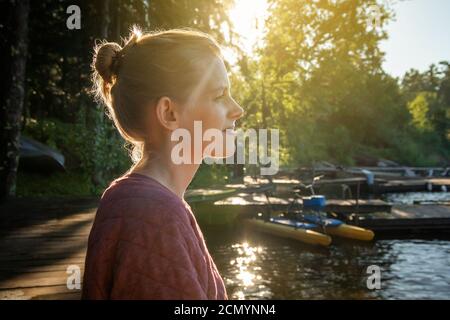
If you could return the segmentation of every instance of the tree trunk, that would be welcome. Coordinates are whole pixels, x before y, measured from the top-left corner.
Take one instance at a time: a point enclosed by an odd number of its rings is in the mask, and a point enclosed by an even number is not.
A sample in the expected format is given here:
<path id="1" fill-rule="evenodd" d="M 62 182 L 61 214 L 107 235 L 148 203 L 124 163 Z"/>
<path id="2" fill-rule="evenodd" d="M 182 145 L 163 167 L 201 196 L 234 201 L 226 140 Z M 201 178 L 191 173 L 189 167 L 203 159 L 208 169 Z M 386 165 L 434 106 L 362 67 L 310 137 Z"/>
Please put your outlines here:
<path id="1" fill-rule="evenodd" d="M 28 0 L 11 0 L 8 5 L 11 6 L 11 11 L 13 16 L 7 30 L 11 35 L 10 42 L 6 48 L 9 48 L 10 73 L 6 79 L 9 87 L 6 93 L 4 101 L 1 100 L 0 121 L 0 199 L 4 200 L 7 198 L 15 196 L 17 171 L 19 160 L 20 137 L 21 125 L 21 119 L 25 94 L 25 84 L 26 66 L 28 43 L 28 19 L 30 6 Z"/>
<path id="2" fill-rule="evenodd" d="M 102 132 L 105 125 L 104 120 L 104 116 L 103 109 L 101 105 L 96 106 L 97 109 L 91 114 L 94 118 L 92 122 L 91 122 L 93 126 L 92 130 L 94 137 L 94 149 L 99 150 L 98 146 L 103 142 L 100 139 L 99 132 Z M 99 35 L 101 39 L 108 39 L 109 30 L 110 22 L 110 0 L 104 0 L 101 5 L 100 12 L 101 17 Z M 105 173 L 101 163 L 95 157 L 94 170 L 91 176 L 91 180 L 96 187 L 104 183 L 104 175 Z"/>
<path id="3" fill-rule="evenodd" d="M 101 10 L 100 31 L 100 36 L 103 40 L 108 38 L 108 34 L 110 22 L 110 0 L 104 0 L 102 3 Z"/>
<path id="4" fill-rule="evenodd" d="M 114 14 L 114 23 L 113 27 L 115 28 L 111 28 L 111 30 L 113 33 L 112 41 L 113 40 L 119 43 L 120 45 L 121 35 L 121 21 L 120 17 L 121 13 L 121 1 L 115 0 L 114 3 L 114 9 L 115 7 Z"/>

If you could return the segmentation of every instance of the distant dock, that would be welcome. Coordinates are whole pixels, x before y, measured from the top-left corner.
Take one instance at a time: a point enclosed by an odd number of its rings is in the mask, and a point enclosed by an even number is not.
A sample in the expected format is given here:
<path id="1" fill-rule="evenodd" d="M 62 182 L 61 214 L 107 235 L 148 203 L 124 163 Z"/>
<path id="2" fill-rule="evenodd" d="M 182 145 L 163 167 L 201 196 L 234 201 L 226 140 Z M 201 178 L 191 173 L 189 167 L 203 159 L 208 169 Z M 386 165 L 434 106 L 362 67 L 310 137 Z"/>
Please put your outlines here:
<path id="1" fill-rule="evenodd" d="M 328 200 L 324 211 L 337 214 L 341 217 L 346 217 L 346 222 L 371 229 L 377 233 L 397 233 L 401 234 L 410 233 L 450 232 L 450 205 L 435 205 L 431 204 L 423 205 L 391 205 L 381 200 L 359 200 L 358 203 L 354 200 Z M 216 207 L 222 211 L 239 213 L 239 215 L 245 216 L 253 214 L 258 212 L 265 213 L 269 208 L 265 194 L 241 194 L 218 201 L 214 203 L 214 207 L 210 209 L 213 216 Z M 291 204 L 292 199 L 287 199 L 270 197 L 271 206 L 273 210 L 279 212 L 286 211 Z"/>
<path id="2" fill-rule="evenodd" d="M 437 233 L 445 233 L 450 235 L 450 205 L 394 205 L 389 213 L 378 212 L 359 217 L 357 224 L 362 227 L 369 228 L 379 235 L 413 235 L 426 234 L 437 235 Z"/>

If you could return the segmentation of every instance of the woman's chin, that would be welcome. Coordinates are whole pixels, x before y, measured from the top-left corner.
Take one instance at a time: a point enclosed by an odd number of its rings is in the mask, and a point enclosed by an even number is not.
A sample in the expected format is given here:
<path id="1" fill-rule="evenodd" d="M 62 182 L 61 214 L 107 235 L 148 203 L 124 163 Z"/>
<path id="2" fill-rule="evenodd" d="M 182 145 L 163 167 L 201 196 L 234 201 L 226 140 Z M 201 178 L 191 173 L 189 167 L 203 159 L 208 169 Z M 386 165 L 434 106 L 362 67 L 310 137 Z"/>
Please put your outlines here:
<path id="1" fill-rule="evenodd" d="M 235 136 L 233 135 L 225 135 L 223 140 L 219 144 L 215 144 L 212 148 L 207 148 L 204 152 L 204 157 L 210 158 L 213 159 L 223 159 L 231 157 L 235 154 L 236 150 L 235 140 Z"/>
<path id="2" fill-rule="evenodd" d="M 234 156 L 236 149 L 234 143 L 232 146 L 229 146 L 223 150 L 219 151 L 215 150 L 211 153 L 209 154 L 205 154 L 205 157 L 213 159 L 223 159 L 228 158 Z"/>

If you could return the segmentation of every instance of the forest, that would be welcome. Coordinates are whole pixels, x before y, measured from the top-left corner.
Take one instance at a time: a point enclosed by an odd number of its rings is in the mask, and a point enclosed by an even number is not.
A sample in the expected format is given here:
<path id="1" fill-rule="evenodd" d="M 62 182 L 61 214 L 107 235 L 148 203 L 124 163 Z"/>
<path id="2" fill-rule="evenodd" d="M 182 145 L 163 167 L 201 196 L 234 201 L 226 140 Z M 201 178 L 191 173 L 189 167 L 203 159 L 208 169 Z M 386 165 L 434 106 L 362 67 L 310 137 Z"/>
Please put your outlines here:
<path id="1" fill-rule="evenodd" d="M 1 84 L 0 89 L 0 167 L 1 197 L 22 196 L 76 196 L 99 195 L 110 182 L 131 166 L 127 146 L 105 113 L 105 108 L 94 101 L 91 91 L 91 65 L 94 44 L 101 40 L 121 42 L 133 25 L 139 25 L 144 31 L 189 27 L 209 33 L 236 58 L 226 61 L 229 72 L 232 94 L 245 110 L 246 116 L 238 122 L 240 128 L 275 128 L 280 130 L 281 168 L 294 168 L 324 161 L 345 166 L 367 163 L 371 159 L 387 159 L 404 165 L 419 166 L 450 166 L 450 61 L 435 61 L 426 71 L 410 70 L 399 78 L 391 76 L 381 67 L 385 54 L 380 48 L 380 43 L 389 36 L 385 27 L 396 15 L 389 1 L 363 0 L 332 1 L 328 0 L 269 0 L 269 11 L 263 25 L 255 26 L 264 29 L 264 38 L 252 56 L 242 49 L 242 36 L 235 31 L 229 12 L 235 0 L 135 0 L 57 1 L 1 0 L 0 5 Z M 20 149 L 22 138 L 29 138 L 56 150 L 64 156 L 64 168 L 50 172 L 28 170 L 20 161 Z M 237 172 L 232 165 L 203 165 L 191 186 L 208 186 L 232 179 Z M 74 5 L 80 9 L 80 28 L 68 29 L 68 19 L 72 13 L 68 7 Z M 371 9 L 375 4 L 381 13 L 376 24 L 372 22 Z"/>

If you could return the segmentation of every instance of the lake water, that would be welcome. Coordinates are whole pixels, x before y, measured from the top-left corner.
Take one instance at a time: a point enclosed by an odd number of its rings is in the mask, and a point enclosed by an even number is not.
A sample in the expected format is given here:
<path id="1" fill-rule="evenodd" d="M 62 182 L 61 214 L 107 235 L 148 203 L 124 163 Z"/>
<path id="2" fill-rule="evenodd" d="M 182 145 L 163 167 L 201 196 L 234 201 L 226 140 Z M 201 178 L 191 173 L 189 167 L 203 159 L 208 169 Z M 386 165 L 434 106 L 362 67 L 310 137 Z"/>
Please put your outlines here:
<path id="1" fill-rule="evenodd" d="M 328 248 L 319 248 L 291 240 L 284 239 L 247 230 L 238 225 L 234 227 L 216 227 L 206 226 L 202 227 L 209 249 L 224 279 L 230 298 L 235 299 L 450 299 L 450 238 L 410 239 L 378 239 L 370 243 L 344 240 L 333 238 L 333 244 Z M 401 193 L 385 195 L 384 199 L 393 204 L 413 204 L 416 200 L 433 202 L 450 201 L 450 192 L 419 192 L 415 193 Z M 369 276 L 368 267 L 373 265 L 379 266 L 381 273 L 381 289 L 368 289 L 367 282 Z"/>
<path id="2" fill-rule="evenodd" d="M 221 228 L 202 226 L 208 247 L 224 279 L 230 299 L 237 299 L 450 299 L 450 239 L 426 239 L 377 240 L 371 243 L 360 243 L 349 241 L 336 241 L 328 248 L 317 248 L 294 241 L 257 233 L 240 227 L 225 227 Z M 366 269 L 373 264 L 379 266 L 381 271 L 381 289 L 367 289 L 367 280 L 369 276 Z"/>

